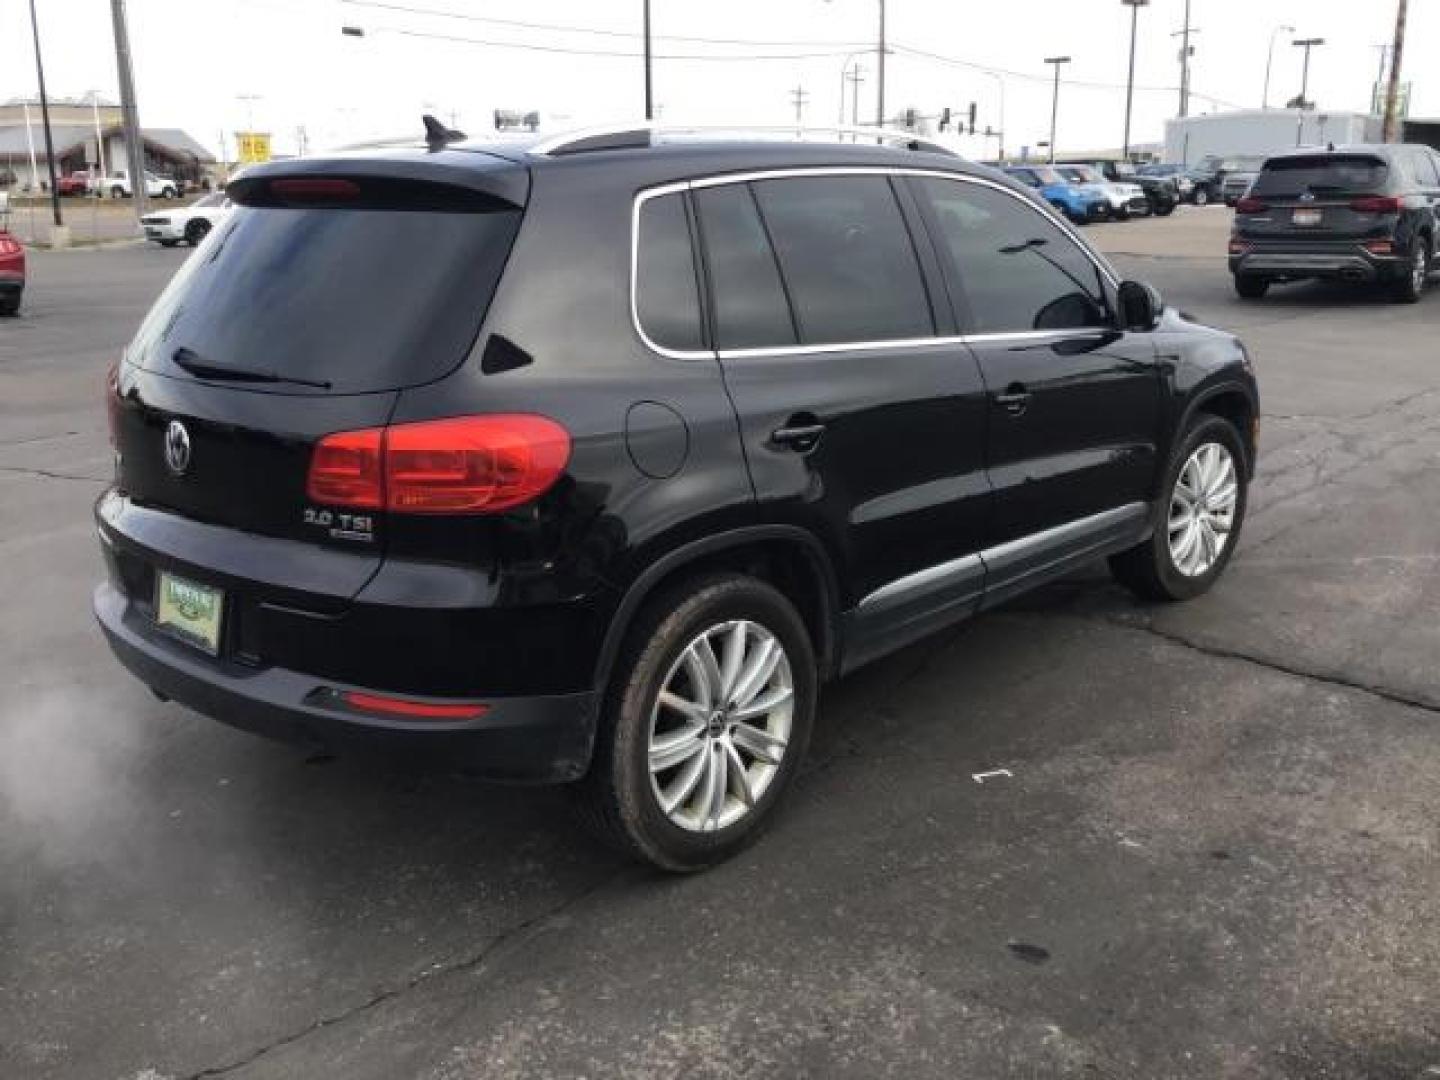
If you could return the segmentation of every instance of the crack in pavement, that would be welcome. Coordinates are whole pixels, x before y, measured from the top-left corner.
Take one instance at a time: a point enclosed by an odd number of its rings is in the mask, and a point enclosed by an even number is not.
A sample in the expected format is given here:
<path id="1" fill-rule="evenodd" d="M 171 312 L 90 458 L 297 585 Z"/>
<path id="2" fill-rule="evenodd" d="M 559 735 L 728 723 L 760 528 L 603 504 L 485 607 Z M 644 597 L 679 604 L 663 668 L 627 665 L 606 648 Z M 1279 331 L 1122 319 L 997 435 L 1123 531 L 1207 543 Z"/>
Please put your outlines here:
<path id="1" fill-rule="evenodd" d="M 413 990 L 440 978 L 479 967 L 507 945 L 542 927 L 567 910 L 594 896 L 621 879 L 635 876 L 639 871 L 635 866 L 624 866 L 550 908 L 518 923 L 489 940 L 477 954 L 449 963 L 438 964 L 415 975 L 399 985 L 380 991 L 367 1000 L 336 1013 L 320 1017 L 301 1028 L 261 1046 L 235 1061 L 186 1074 L 178 1080 L 200 1080 L 228 1075 L 246 1067 L 274 1051 L 294 1044 L 321 1030 L 343 1023 L 400 997 Z"/>
<path id="2" fill-rule="evenodd" d="M 1257 656 L 1227 647 L 1197 642 L 1177 632 L 1161 629 L 1148 622 L 1135 621 L 1121 617 L 1103 615 L 1098 617 L 1078 616 L 1092 622 L 1099 621 L 1113 626 L 1143 632 L 1168 642 L 1215 658 L 1243 662 L 1278 673 L 1326 685 L 1369 694 L 1390 702 L 1440 715 L 1440 703 L 1371 683 L 1367 683 L 1340 673 L 1328 673 Z"/>
<path id="3" fill-rule="evenodd" d="M 110 477 L 97 477 L 64 473 L 35 468 L 0 465 L 0 472 L 8 473 L 46 479 L 53 479 L 104 484 L 110 483 Z"/>
<path id="4" fill-rule="evenodd" d="M 81 431 L 67 430 L 59 432 L 41 435 L 31 436 L 8 440 L 0 440 L 0 447 L 8 447 L 24 445 L 80 435 Z"/>

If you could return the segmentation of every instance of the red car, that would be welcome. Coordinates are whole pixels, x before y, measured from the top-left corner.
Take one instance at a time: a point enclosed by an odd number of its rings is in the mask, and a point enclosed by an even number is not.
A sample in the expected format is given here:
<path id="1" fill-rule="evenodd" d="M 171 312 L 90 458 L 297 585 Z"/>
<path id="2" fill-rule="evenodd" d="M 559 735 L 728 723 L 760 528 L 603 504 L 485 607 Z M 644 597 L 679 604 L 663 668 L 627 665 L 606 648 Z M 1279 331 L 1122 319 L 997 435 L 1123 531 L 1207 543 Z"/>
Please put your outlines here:
<path id="1" fill-rule="evenodd" d="M 89 193 L 92 180 L 89 171 L 77 171 L 58 178 L 56 183 L 58 194 L 62 196 L 82 196 Z"/>
<path id="2" fill-rule="evenodd" d="M 0 228 L 0 317 L 15 316 L 19 311 L 26 278 L 25 248 L 9 233 Z"/>

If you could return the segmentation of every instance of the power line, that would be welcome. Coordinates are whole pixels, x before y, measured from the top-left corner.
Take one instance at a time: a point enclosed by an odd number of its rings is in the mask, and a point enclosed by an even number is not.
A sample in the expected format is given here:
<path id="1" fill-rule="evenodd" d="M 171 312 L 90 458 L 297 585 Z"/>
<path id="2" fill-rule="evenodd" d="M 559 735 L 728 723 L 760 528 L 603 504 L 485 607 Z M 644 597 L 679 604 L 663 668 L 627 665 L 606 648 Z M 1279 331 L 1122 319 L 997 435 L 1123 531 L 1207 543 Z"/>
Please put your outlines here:
<path id="1" fill-rule="evenodd" d="M 607 50 L 545 45 L 508 41 L 499 41 L 389 27 L 375 29 L 400 36 L 543 53 L 637 59 L 643 57 L 643 51 Z M 847 55 L 843 50 L 798 53 L 729 54 L 709 53 L 653 53 L 654 60 L 739 61 L 796 60 Z"/>
<path id="2" fill-rule="evenodd" d="M 584 34 L 616 38 L 636 39 L 642 36 L 636 32 L 603 28 L 513 20 L 375 0 L 342 0 L 340 2 L 353 6 L 431 17 L 561 33 Z M 654 34 L 653 39 L 695 43 L 787 48 L 807 47 L 844 48 L 865 47 L 869 42 L 764 41 L 752 39 L 720 38 L 701 36 Z"/>

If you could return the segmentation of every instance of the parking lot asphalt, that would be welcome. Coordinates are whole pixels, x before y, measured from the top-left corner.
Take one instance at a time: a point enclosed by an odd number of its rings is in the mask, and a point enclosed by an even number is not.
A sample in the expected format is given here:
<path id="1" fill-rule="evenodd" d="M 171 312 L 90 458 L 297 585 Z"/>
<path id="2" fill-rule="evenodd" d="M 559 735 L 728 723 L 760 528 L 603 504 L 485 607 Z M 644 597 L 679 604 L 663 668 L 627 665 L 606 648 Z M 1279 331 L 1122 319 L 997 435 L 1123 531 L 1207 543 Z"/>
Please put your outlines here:
<path id="1" fill-rule="evenodd" d="M 670 880 L 625 865 L 575 832 L 557 790 L 499 788 L 308 757 L 157 702 L 109 657 L 87 607 L 100 569 L 89 509 L 110 471 L 101 398 L 104 371 L 186 252 L 143 248 L 34 255 L 26 315 L 0 325 L 0 671 L 0 1077 L 91 1080 L 233 1077 L 877 1077 L 1410 1078 L 1440 1074 L 1440 436 L 1440 287 L 1413 308 L 1315 285 L 1278 289 L 1261 305 L 1234 299 L 1221 255 L 1227 216 L 1215 208 L 1092 231 L 1127 275 L 1150 280 L 1186 312 L 1241 332 L 1255 355 L 1265 404 L 1260 475 L 1236 561 L 1212 595 L 1166 609 L 1137 604 L 1097 567 L 889 658 L 826 690 L 811 762 L 774 829 L 750 852 L 703 876 Z"/>

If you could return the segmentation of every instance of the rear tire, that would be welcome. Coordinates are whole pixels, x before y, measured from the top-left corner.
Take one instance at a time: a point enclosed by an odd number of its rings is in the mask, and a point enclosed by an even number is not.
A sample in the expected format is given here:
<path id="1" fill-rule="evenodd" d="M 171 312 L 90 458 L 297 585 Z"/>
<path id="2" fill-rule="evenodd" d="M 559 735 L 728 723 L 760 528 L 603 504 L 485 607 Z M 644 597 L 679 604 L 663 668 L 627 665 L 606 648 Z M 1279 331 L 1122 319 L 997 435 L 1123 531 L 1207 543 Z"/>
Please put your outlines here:
<path id="1" fill-rule="evenodd" d="M 110 193 L 112 198 L 116 199 L 120 199 L 126 196 L 125 190 L 121 186 L 117 185 L 111 188 Z"/>
<path id="2" fill-rule="evenodd" d="M 1250 300 L 1259 300 L 1265 297 L 1271 284 L 1269 280 L 1251 275 L 1241 275 L 1237 274 L 1234 278 L 1236 292 L 1242 298 Z"/>
<path id="3" fill-rule="evenodd" d="M 1421 298 L 1425 290 L 1431 270 L 1429 243 L 1423 237 L 1415 243 L 1415 250 L 1402 276 L 1395 279 L 1391 285 L 1391 298 L 1399 303 L 1417 303 Z"/>
<path id="4" fill-rule="evenodd" d="M 21 303 L 21 296 L 15 296 L 0 299 L 0 317 L 15 317 L 19 314 Z"/>
<path id="5" fill-rule="evenodd" d="M 1156 206 L 1155 215 L 1161 217 L 1167 217 L 1175 212 L 1177 204 L 1171 203 L 1167 203 Z"/>
<path id="6" fill-rule="evenodd" d="M 1225 570 L 1238 542 L 1246 511 L 1249 470 L 1241 435 L 1230 421 L 1212 414 L 1199 414 L 1175 447 L 1155 509 L 1154 532 L 1147 541 L 1109 558 L 1113 576 L 1143 600 L 1170 602 L 1194 598 L 1209 590 Z M 1192 534 L 1196 547 L 1185 548 L 1186 537 Z M 1190 562 L 1199 547 L 1202 557 Z"/>
<path id="7" fill-rule="evenodd" d="M 688 582 L 648 602 L 632 628 L 607 691 L 590 772 L 571 789 L 582 824 L 602 840 L 631 857 L 670 872 L 694 872 L 729 858 L 751 842 L 766 824 L 801 766 L 813 724 L 818 674 L 809 632 L 790 601 L 767 583 L 744 575 L 723 572 Z"/>

